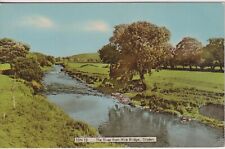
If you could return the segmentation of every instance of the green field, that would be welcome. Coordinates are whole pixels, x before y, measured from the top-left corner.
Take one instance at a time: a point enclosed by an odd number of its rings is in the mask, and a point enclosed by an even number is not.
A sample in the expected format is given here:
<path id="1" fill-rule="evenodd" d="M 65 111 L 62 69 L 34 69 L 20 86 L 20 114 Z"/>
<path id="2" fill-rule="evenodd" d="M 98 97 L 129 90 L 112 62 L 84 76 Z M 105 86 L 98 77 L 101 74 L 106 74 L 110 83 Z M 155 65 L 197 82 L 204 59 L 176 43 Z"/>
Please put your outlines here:
<path id="1" fill-rule="evenodd" d="M 11 68 L 10 64 L 0 64 L 0 71 L 7 70 Z"/>
<path id="2" fill-rule="evenodd" d="M 166 70 L 162 70 L 158 72 L 153 72 L 151 75 L 147 74 L 145 76 L 146 80 L 145 78 L 146 83 L 148 86 L 148 88 L 151 88 L 154 83 L 155 83 L 161 87 L 164 88 L 172 87 L 173 88 L 195 88 L 201 90 L 211 91 L 216 92 L 223 92 L 224 90 L 224 74 L 222 73 L 204 72 L 186 71 Z M 82 72 L 90 74 L 97 74 L 101 75 L 105 77 L 108 77 L 109 71 L 109 66 L 108 64 L 96 63 L 68 63 L 68 68 Z M 136 80 L 139 76 L 135 76 Z"/>
<path id="3" fill-rule="evenodd" d="M 185 71 L 164 70 L 163 70 L 162 70 L 158 72 L 154 72 L 151 76 L 147 76 L 146 74 L 146 81 L 148 85 L 150 85 L 154 83 L 156 83 L 160 85 L 160 87 L 164 87 L 168 88 L 167 86 L 175 88 L 195 88 L 201 90 L 211 91 L 216 92 L 223 92 L 224 90 L 224 74 L 222 73 L 205 72 Z"/>
<path id="4" fill-rule="evenodd" d="M 73 140 L 75 136 L 92 136 L 97 134 L 96 130 L 81 122 L 73 121 L 57 107 L 49 103 L 46 98 L 40 95 L 33 95 L 33 91 L 31 88 L 24 84 L 22 80 L 14 80 L 8 77 L 9 76 L 0 75 L 0 115 L 0 141 L 1 147 L 66 147 L 70 147 L 85 146 L 85 144 L 74 144 Z M 15 86 L 14 90 L 11 86 Z M 14 97 L 15 100 L 13 100 L 13 95 Z"/>
<path id="5" fill-rule="evenodd" d="M 69 58 L 74 61 L 79 62 L 90 62 L 88 61 L 93 62 L 100 62 L 101 61 L 98 53 L 83 53 L 85 54 L 81 54 L 70 56 Z"/>
<path id="6" fill-rule="evenodd" d="M 94 74 L 98 74 L 107 76 L 109 73 L 109 68 L 106 66 L 110 66 L 108 64 L 96 63 L 68 63 L 68 67 L 72 69 L 86 73 Z"/>
<path id="7" fill-rule="evenodd" d="M 224 73 L 206 72 L 189 71 L 167 70 L 161 70 L 158 72 L 153 71 L 152 75 L 146 74 L 145 77 L 145 82 L 147 86 L 146 90 L 142 92 L 125 92 L 126 95 L 130 97 L 135 105 L 140 105 L 148 107 L 152 95 L 156 96 L 157 100 L 153 103 L 157 108 L 159 110 L 171 113 L 175 113 L 179 115 L 189 116 L 193 118 L 197 119 L 205 123 L 211 124 L 215 126 L 221 126 L 223 122 L 216 120 L 212 119 L 199 114 L 198 108 L 203 105 L 210 103 L 219 104 L 224 104 L 224 94 L 223 96 L 224 88 Z M 114 83 L 114 88 L 108 91 L 108 87 L 102 87 L 102 80 L 105 78 L 109 79 L 109 67 L 107 64 L 95 63 L 67 63 L 65 68 L 70 71 L 74 72 L 78 72 L 86 76 L 79 79 L 87 79 L 87 76 L 101 78 L 101 79 L 94 82 L 89 85 L 93 87 L 101 90 L 102 91 L 107 91 L 107 93 L 113 92 L 117 92 L 120 86 L 118 86 Z M 139 79 L 139 77 L 135 75 L 134 79 Z"/>

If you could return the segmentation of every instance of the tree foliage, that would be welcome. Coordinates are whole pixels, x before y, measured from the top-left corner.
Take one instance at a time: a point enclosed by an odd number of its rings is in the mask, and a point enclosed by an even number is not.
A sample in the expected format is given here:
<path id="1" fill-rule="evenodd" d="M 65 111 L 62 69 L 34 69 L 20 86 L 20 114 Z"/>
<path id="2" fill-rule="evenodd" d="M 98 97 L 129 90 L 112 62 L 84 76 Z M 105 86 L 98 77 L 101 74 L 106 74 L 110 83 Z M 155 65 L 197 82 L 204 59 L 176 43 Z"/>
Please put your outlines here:
<path id="1" fill-rule="evenodd" d="M 41 66 L 51 66 L 55 61 L 54 57 L 45 55 L 40 53 L 33 53 L 29 52 L 30 48 L 30 46 L 26 44 L 19 42 L 15 41 L 12 39 L 7 38 L 4 38 L 0 39 L 0 63 L 9 63 L 11 66 L 11 70 L 2 72 L 5 74 L 11 75 L 15 75 L 15 76 L 23 79 L 29 81 L 33 81 L 40 82 L 42 78 L 43 74 L 42 69 L 41 71 Z"/>
<path id="2" fill-rule="evenodd" d="M 28 53 L 30 49 L 29 45 L 24 44 L 19 42 L 17 42 L 11 39 L 7 38 L 4 38 L 0 39 L 0 63 L 8 63 L 12 64 L 12 63 L 15 58 L 22 57 L 26 57 L 26 56 Z"/>
<path id="3" fill-rule="evenodd" d="M 108 44 L 104 46 L 98 51 L 101 61 L 102 59 L 102 62 L 110 64 L 114 64 L 118 62 L 119 57 L 120 53 L 119 52 L 116 48 L 116 46 L 111 44 Z"/>
<path id="4" fill-rule="evenodd" d="M 213 70 L 215 66 L 219 66 L 221 71 L 224 65 L 224 38 L 212 38 L 208 40 L 209 42 L 203 49 L 203 60 L 202 65 L 205 66 L 210 66 Z"/>
<path id="5" fill-rule="evenodd" d="M 143 83 L 145 73 L 151 73 L 152 68 L 157 70 L 163 67 L 165 68 L 180 69 L 176 66 L 183 66 L 183 69 L 187 69 L 186 66 L 188 66 L 191 71 L 194 65 L 196 70 L 200 67 L 202 68 L 208 66 L 213 67 L 219 66 L 221 71 L 223 71 L 224 59 L 224 38 L 215 38 L 209 39 L 209 43 L 204 48 L 201 42 L 194 38 L 190 37 L 185 37 L 174 47 L 169 43 L 170 35 L 170 31 L 165 27 L 160 27 L 154 24 L 147 22 L 143 21 L 141 22 L 136 22 L 129 24 L 121 24 L 114 27 L 113 35 L 109 38 L 109 43 L 101 48 L 98 52 L 102 62 L 110 64 L 110 78 L 116 79 L 119 78 L 122 80 L 127 81 L 132 80 L 134 75 L 138 74 Z"/>
<path id="6" fill-rule="evenodd" d="M 32 58 L 36 60 L 40 65 L 42 67 L 46 66 L 50 66 L 55 63 L 55 61 L 54 57 L 45 55 L 41 53 L 35 52 L 31 52 L 33 53 L 29 53 L 28 58 Z"/>
<path id="7" fill-rule="evenodd" d="M 166 43 L 165 45 L 164 43 L 163 50 L 162 59 L 161 63 L 165 69 L 166 68 L 169 66 L 172 68 L 174 68 L 174 67 L 176 64 L 174 57 L 175 57 L 175 49 L 170 43 Z"/>
<path id="8" fill-rule="evenodd" d="M 31 58 L 26 58 L 20 57 L 14 60 L 13 68 L 15 72 L 15 74 L 16 76 L 25 80 L 30 81 L 34 80 L 38 82 L 42 79 L 43 75 L 43 73 L 37 61 Z"/>
<path id="9" fill-rule="evenodd" d="M 164 47 L 163 49 L 164 44 L 168 42 L 170 38 L 170 33 L 168 29 L 164 27 L 159 27 L 151 23 L 147 22 L 136 22 L 131 24 L 125 25 L 120 25 L 116 26 L 113 35 L 110 39 L 111 44 L 115 45 L 120 53 L 120 55 L 118 63 L 116 64 L 119 66 L 114 68 L 123 68 L 124 70 L 124 75 L 137 73 L 139 74 L 141 79 L 143 80 L 144 78 L 144 74 L 151 71 L 152 68 L 156 68 L 160 66 L 160 64 L 163 53 Z"/>
<path id="10" fill-rule="evenodd" d="M 177 63 L 178 64 L 184 66 L 190 66 L 190 69 L 192 69 L 192 66 L 196 66 L 200 63 L 201 59 L 201 53 L 202 43 L 197 40 L 197 39 L 189 37 L 184 37 L 176 46 L 175 52 L 175 56 Z"/>

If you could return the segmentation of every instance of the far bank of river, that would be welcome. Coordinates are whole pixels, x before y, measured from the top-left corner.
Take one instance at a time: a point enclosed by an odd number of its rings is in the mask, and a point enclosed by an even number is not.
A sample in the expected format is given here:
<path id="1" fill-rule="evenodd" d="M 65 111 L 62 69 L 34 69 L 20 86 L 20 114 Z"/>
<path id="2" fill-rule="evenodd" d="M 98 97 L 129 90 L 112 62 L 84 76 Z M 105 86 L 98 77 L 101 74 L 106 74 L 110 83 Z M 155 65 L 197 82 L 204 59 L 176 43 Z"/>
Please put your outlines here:
<path id="1" fill-rule="evenodd" d="M 223 133 L 223 129 L 216 129 L 194 121 L 183 123 L 181 123 L 179 118 L 172 115 L 152 112 L 143 110 L 144 109 L 130 107 L 130 106 L 121 104 L 110 96 L 105 95 L 97 91 L 92 89 L 85 84 L 73 78 L 61 71 L 62 67 L 58 65 L 56 65 L 53 70 L 45 75 L 44 79 L 44 83 L 47 88 L 47 92 L 46 93 L 51 102 L 55 103 L 60 107 L 71 117 L 85 122 L 97 128 L 102 136 L 111 136 L 109 137 L 118 136 L 148 136 L 157 137 L 157 143 L 138 143 L 126 144 L 129 146 L 154 147 L 181 147 L 179 146 L 188 147 L 192 147 L 199 146 L 203 147 L 218 146 L 223 146 L 224 142 Z"/>

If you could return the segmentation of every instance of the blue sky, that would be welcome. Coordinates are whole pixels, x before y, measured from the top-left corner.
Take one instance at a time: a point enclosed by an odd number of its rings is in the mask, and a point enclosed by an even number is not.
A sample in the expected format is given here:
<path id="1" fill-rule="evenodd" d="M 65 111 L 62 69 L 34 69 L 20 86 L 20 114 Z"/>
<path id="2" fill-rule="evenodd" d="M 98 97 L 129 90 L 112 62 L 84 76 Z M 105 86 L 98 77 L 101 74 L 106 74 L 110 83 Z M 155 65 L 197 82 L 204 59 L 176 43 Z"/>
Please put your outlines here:
<path id="1" fill-rule="evenodd" d="M 31 44 L 32 51 L 37 51 L 56 56 L 64 56 L 82 53 L 95 52 L 105 44 L 108 43 L 108 40 L 112 34 L 114 26 L 118 24 L 125 24 L 137 21 L 148 21 L 160 26 L 166 26 L 171 32 L 171 43 L 174 45 L 178 43 L 182 38 L 188 36 L 196 38 L 204 44 L 206 44 L 208 38 L 215 37 L 224 37 L 224 5 L 221 3 L 50 3 L 46 4 L 40 3 L 30 3 L 20 4 L 16 3 L 12 4 L 6 3 L 2 3 L 0 6 L 0 38 L 8 37 Z"/>

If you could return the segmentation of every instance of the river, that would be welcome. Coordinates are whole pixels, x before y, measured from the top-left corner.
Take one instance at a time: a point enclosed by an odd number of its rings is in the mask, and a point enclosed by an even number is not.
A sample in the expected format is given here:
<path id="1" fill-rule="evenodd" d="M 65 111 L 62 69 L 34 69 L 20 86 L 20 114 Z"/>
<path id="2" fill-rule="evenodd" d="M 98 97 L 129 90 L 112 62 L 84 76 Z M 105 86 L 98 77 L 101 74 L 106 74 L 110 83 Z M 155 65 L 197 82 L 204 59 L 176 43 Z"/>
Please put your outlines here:
<path id="1" fill-rule="evenodd" d="M 223 146 L 224 142 L 223 129 L 218 129 L 210 127 L 195 121 L 185 123 L 181 123 L 178 117 L 167 114 L 156 113 L 120 104 L 111 97 L 102 94 L 97 91 L 87 87 L 84 83 L 72 78 L 65 73 L 60 71 L 62 67 L 58 65 L 56 65 L 53 70 L 45 75 L 43 82 L 47 88 L 46 94 L 50 102 L 51 102 L 57 105 L 73 119 L 83 121 L 99 130 L 100 134 L 103 136 L 111 136 L 109 137 L 118 136 L 146 136 L 157 137 L 157 143 L 129 143 L 128 146 L 135 147 L 212 147 Z"/>

